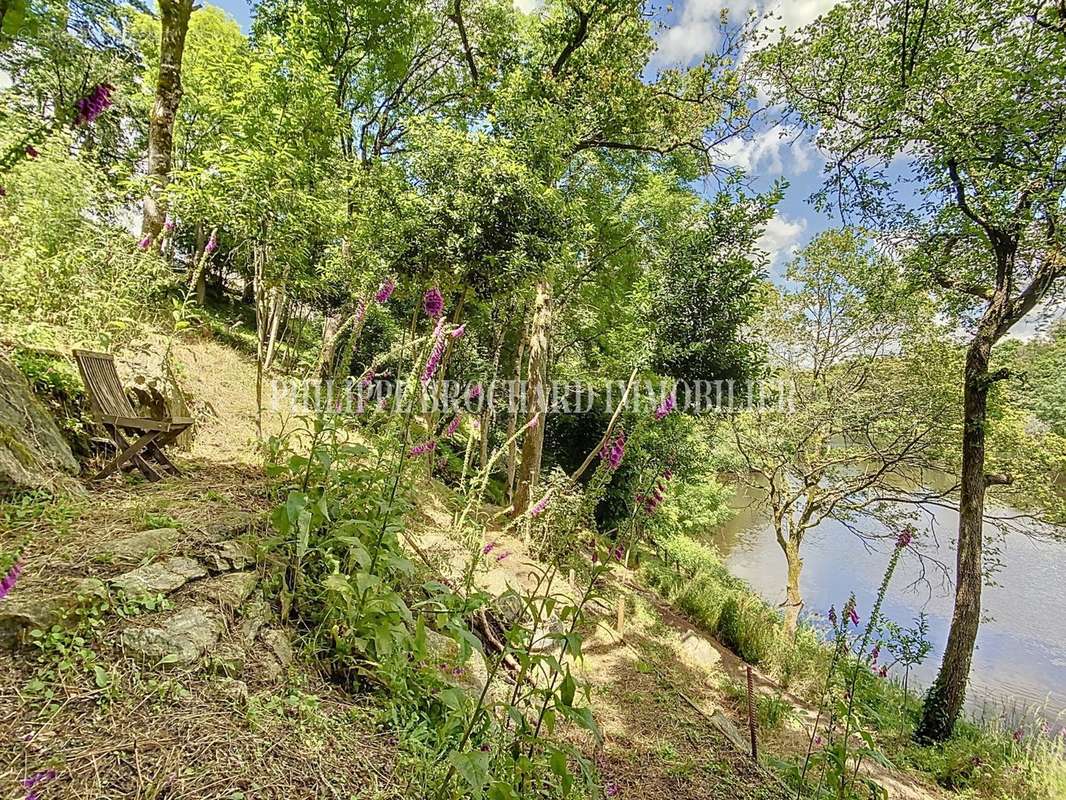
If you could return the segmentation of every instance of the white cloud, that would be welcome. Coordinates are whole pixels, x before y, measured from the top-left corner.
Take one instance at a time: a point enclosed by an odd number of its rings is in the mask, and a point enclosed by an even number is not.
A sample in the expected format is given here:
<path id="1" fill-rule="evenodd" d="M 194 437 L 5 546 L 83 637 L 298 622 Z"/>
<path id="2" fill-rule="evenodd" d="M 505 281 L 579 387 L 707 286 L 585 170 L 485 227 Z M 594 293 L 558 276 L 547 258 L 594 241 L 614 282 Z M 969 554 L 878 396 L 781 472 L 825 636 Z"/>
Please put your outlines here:
<path id="1" fill-rule="evenodd" d="M 767 253 L 770 260 L 771 268 L 791 257 L 799 248 L 800 242 L 807 228 L 807 221 L 803 219 L 793 219 L 781 214 L 777 214 L 767 222 L 765 230 L 756 243 L 757 247 Z"/>
<path id="2" fill-rule="evenodd" d="M 739 167 L 749 174 L 759 174 L 771 177 L 786 175 L 799 175 L 809 170 L 814 162 L 815 155 L 809 141 L 796 136 L 796 131 L 778 124 L 749 138 L 734 137 L 720 146 L 718 160 L 726 165 Z"/>
<path id="3" fill-rule="evenodd" d="M 723 10 L 727 11 L 732 21 L 743 21 L 751 10 L 762 15 L 768 11 L 774 15 L 763 22 L 763 27 L 768 30 L 776 30 L 782 26 L 794 30 L 811 22 L 840 0 L 682 0 L 683 4 L 676 22 L 662 30 L 658 37 L 658 50 L 654 59 L 659 65 L 688 66 L 700 60 L 704 54 L 715 47 L 719 41 L 718 30 L 720 17 Z M 521 2 L 530 0 L 515 0 Z"/>
<path id="4" fill-rule="evenodd" d="M 531 13 L 535 10 L 539 10 L 543 5 L 543 0 L 513 0 L 514 7 L 526 13 Z"/>

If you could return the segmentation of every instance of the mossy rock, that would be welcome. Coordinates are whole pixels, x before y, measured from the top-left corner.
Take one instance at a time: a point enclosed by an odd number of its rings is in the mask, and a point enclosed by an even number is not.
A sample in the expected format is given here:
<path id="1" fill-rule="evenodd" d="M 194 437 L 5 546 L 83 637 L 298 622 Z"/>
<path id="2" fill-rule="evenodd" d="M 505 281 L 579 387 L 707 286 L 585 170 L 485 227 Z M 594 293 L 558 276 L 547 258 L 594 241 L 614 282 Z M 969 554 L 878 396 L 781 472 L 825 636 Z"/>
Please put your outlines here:
<path id="1" fill-rule="evenodd" d="M 23 373 L 7 359 L 0 358 L 0 491 L 28 490 L 54 487 L 58 475 L 78 473 L 78 464 L 51 414 L 35 395 Z"/>

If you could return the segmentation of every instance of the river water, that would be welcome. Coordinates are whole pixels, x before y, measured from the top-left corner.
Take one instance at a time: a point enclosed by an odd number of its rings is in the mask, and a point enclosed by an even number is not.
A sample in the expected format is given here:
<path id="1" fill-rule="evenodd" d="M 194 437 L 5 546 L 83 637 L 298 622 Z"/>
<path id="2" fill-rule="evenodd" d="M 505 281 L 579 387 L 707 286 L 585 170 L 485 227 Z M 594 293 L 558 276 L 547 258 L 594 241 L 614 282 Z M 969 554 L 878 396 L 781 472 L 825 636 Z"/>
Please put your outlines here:
<path id="1" fill-rule="evenodd" d="M 1066 726 L 1066 542 L 1016 533 L 1002 534 L 986 524 L 986 537 L 997 551 L 999 566 L 983 593 L 983 613 L 966 704 L 973 717 L 988 719 L 1003 715 L 1010 725 L 1024 717 L 1044 717 L 1056 730 Z M 882 611 L 889 619 L 908 627 L 921 610 L 928 615 L 929 636 L 933 649 L 927 661 L 911 672 L 911 683 L 926 687 L 935 679 L 951 619 L 957 515 L 952 509 L 924 508 L 917 523 L 921 550 L 949 566 L 947 575 L 906 553 L 895 574 Z M 838 522 L 828 520 L 809 532 L 803 546 L 804 564 L 801 582 L 806 614 L 824 617 L 831 604 L 839 609 L 852 591 L 856 594 L 860 615 L 871 608 L 889 556 L 889 542 L 865 542 Z M 739 486 L 733 504 L 737 515 L 707 535 L 721 552 L 732 573 L 744 579 L 768 601 L 776 604 L 784 601 L 785 562 L 769 521 L 752 491 Z M 878 534 L 874 522 L 866 530 Z"/>

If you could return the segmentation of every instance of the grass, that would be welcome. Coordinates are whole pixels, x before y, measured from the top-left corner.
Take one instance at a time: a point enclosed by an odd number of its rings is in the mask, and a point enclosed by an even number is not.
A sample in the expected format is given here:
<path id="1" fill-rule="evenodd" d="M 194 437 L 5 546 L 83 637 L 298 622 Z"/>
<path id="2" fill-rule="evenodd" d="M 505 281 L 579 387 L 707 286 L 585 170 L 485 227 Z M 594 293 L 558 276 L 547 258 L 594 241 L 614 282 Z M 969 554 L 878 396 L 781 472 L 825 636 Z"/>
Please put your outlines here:
<path id="1" fill-rule="evenodd" d="M 881 679 L 863 670 L 856 687 L 857 705 L 869 728 L 877 731 L 878 745 L 897 767 L 908 767 L 929 777 L 940 786 L 963 796 L 993 800 L 1060 800 L 1066 796 L 1066 736 L 1050 737 L 1035 725 L 1021 726 L 1010 720 L 960 721 L 951 740 L 937 747 L 918 747 L 911 738 L 921 712 L 921 699 L 894 681 Z M 705 628 L 746 661 L 763 669 L 783 688 L 814 704 L 830 660 L 829 650 L 816 631 L 802 626 L 793 640 L 784 634 L 782 618 L 745 583 L 730 574 L 713 548 L 677 534 L 657 542 L 657 557 L 643 561 L 642 579 L 691 620 Z M 760 724 L 770 730 L 785 725 L 793 713 L 791 704 L 783 698 L 763 696 L 757 700 Z M 722 687 L 726 697 L 745 698 L 745 688 L 731 682 Z"/>

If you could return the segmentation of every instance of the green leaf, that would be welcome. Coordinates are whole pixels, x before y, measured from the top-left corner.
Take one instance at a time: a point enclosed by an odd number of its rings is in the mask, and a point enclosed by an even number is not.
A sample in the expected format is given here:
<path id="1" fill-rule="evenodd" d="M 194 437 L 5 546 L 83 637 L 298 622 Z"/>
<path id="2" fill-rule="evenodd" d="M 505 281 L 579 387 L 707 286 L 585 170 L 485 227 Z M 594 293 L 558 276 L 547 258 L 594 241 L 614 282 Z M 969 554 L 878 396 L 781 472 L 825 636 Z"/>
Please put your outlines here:
<path id="1" fill-rule="evenodd" d="M 488 782 L 491 757 L 489 753 L 478 751 L 470 751 L 461 753 L 455 752 L 451 753 L 448 758 L 449 762 L 466 782 L 475 798 L 482 797 L 486 783 Z"/>
<path id="2" fill-rule="evenodd" d="M 576 691 L 576 683 L 568 669 L 559 690 L 559 699 L 563 706 L 572 707 Z"/>

